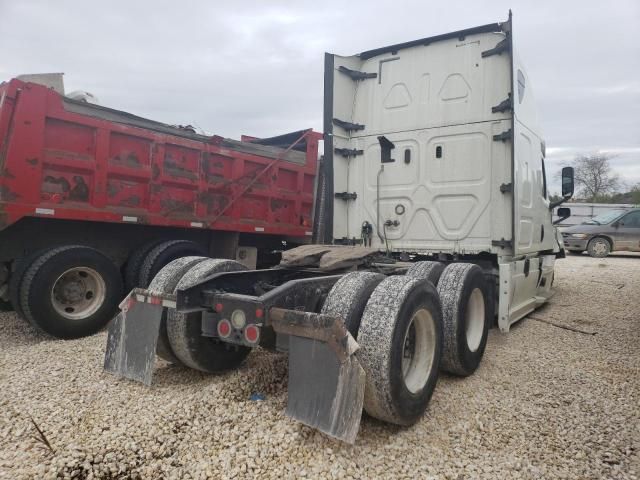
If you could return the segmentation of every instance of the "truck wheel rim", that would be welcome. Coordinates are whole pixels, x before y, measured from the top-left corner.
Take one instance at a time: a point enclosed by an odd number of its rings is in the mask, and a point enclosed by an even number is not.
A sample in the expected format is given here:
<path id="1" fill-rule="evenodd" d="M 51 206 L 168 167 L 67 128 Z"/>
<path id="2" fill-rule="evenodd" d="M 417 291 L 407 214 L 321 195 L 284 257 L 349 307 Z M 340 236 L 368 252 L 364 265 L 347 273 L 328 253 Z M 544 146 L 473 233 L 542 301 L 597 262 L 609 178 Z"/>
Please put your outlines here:
<path id="1" fill-rule="evenodd" d="M 66 271 L 57 278 L 51 290 L 51 300 L 55 311 L 63 317 L 72 320 L 79 320 L 90 316 L 96 312 L 102 305 L 104 301 L 106 292 L 106 287 L 104 279 L 95 270 L 85 267 L 75 267 Z"/>
<path id="2" fill-rule="evenodd" d="M 435 347 L 436 337 L 434 321 L 429 311 L 425 309 L 420 309 L 413 314 L 411 321 L 405 333 L 402 356 L 402 372 L 406 388 L 412 393 L 416 393 L 423 389 L 431 373 L 435 354 Z"/>
<path id="3" fill-rule="evenodd" d="M 482 292 L 479 288 L 475 288 L 472 292 L 467 303 L 465 323 L 466 336 L 468 347 L 471 352 L 475 352 L 479 347 L 483 336 L 485 321 L 485 308 L 484 299 Z"/>

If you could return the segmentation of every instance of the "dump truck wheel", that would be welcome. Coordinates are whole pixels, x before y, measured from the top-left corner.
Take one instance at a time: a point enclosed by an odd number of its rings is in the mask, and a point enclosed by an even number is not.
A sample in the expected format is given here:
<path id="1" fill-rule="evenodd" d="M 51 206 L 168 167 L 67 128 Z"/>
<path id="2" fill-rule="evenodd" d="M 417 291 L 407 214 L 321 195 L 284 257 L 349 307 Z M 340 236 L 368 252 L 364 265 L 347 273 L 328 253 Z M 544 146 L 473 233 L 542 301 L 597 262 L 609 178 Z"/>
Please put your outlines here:
<path id="1" fill-rule="evenodd" d="M 326 299 L 322 308 L 321 313 L 339 316 L 344 319 L 346 328 L 355 339 L 357 337 L 362 315 L 368 301 L 372 293 L 381 281 L 385 279 L 384 275 L 372 272 L 356 272 L 349 273 L 344 276 L 333 286 Z"/>
<path id="2" fill-rule="evenodd" d="M 0 311 L 4 312 L 8 312 L 13 311 L 13 307 L 11 303 L 11 302 L 0 299 Z"/>
<path id="3" fill-rule="evenodd" d="M 173 293 L 180 279 L 195 265 L 206 260 L 206 257 L 196 256 L 189 256 L 176 259 L 167 264 L 158 272 L 149 285 L 148 290 L 152 292 L 167 293 Z M 182 363 L 175 355 L 170 345 L 167 334 L 167 309 L 163 309 L 158 338 L 156 346 L 156 354 L 161 358 L 171 363 L 178 364 Z"/>
<path id="4" fill-rule="evenodd" d="M 173 351 L 183 364 L 191 368 L 208 373 L 218 372 L 233 369 L 240 365 L 250 352 L 252 348 L 233 345 L 223 342 L 215 338 L 202 336 L 201 312 L 183 313 L 173 310 L 169 310 L 167 318 L 167 328 L 168 338 Z M 248 270 L 243 264 L 232 260 L 214 259 L 208 259 L 192 268 L 185 274 L 177 285 L 175 290 L 187 288 L 207 276 L 217 273 L 233 271 Z"/>
<path id="5" fill-rule="evenodd" d="M 33 252 L 25 257 L 15 260 L 15 266 L 13 271 L 11 274 L 9 282 L 9 293 L 10 301 L 15 311 L 20 317 L 24 319 L 24 314 L 20 305 L 20 292 L 23 278 L 27 270 L 34 261 L 52 248 L 47 248 Z"/>
<path id="6" fill-rule="evenodd" d="M 364 408 L 369 415 L 384 421 L 401 425 L 414 424 L 423 414 L 433 393 L 438 377 L 442 346 L 441 307 L 435 287 L 426 280 L 403 276 L 392 276 L 384 279 L 373 292 L 365 308 L 360 326 L 358 343 L 361 349 L 356 354 L 366 373 Z"/>
<path id="7" fill-rule="evenodd" d="M 174 260 L 182 257 L 193 256 L 200 256 L 204 257 L 208 254 L 201 246 L 192 241 L 180 240 L 175 240 L 161 243 L 151 250 L 146 257 L 140 269 L 138 280 L 138 286 L 145 288 L 148 286 L 162 268 Z"/>
<path id="8" fill-rule="evenodd" d="M 477 368 L 482 358 L 485 349 L 489 327 L 493 319 L 492 301 L 487 283 L 481 268 L 474 264 L 462 263 L 454 263 L 446 267 L 441 277 L 437 288 L 441 301 L 443 317 L 444 346 L 443 350 L 442 367 L 447 372 L 461 376 L 471 375 Z"/>
<path id="9" fill-rule="evenodd" d="M 20 307 L 25 318 L 34 326 L 44 332 L 55 337 L 69 339 L 87 336 L 97 332 L 113 318 L 122 297 L 122 281 L 120 273 L 114 262 L 97 250 L 84 246 L 65 246 L 47 250 L 28 266 L 22 278 L 19 289 Z"/>
<path id="10" fill-rule="evenodd" d="M 133 288 L 140 287 L 139 281 L 140 277 L 140 271 L 145 260 L 149 253 L 161 243 L 166 242 L 162 240 L 157 240 L 155 241 L 149 242 L 135 249 L 129 256 L 124 267 L 123 277 L 124 277 L 125 292 L 130 292 Z"/>
<path id="11" fill-rule="evenodd" d="M 414 263 L 407 271 L 405 275 L 412 277 L 425 279 L 429 281 L 435 286 L 437 286 L 441 275 L 445 268 L 445 264 L 433 261 L 422 261 Z"/>
<path id="12" fill-rule="evenodd" d="M 606 238 L 602 237 L 595 237 L 588 242 L 587 249 L 588 254 L 592 257 L 597 258 L 603 258 L 609 255 L 611 251 L 611 243 Z"/>

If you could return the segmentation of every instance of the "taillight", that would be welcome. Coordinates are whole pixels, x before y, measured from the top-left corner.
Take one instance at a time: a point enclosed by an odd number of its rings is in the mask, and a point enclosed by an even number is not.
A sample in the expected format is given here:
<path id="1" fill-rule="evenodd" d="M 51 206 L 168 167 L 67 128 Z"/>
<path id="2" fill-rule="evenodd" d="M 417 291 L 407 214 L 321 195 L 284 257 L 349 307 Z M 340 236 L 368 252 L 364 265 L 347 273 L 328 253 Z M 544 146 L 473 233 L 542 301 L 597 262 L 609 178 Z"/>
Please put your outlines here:
<path id="1" fill-rule="evenodd" d="M 217 326 L 217 330 L 218 334 L 221 338 L 226 338 L 230 336 L 232 329 L 231 324 L 228 319 L 223 319 L 218 322 Z"/>
<path id="2" fill-rule="evenodd" d="M 244 337 L 247 342 L 250 343 L 254 344 L 258 342 L 259 338 L 260 332 L 259 328 L 255 325 L 252 324 L 247 326 L 244 330 Z"/>

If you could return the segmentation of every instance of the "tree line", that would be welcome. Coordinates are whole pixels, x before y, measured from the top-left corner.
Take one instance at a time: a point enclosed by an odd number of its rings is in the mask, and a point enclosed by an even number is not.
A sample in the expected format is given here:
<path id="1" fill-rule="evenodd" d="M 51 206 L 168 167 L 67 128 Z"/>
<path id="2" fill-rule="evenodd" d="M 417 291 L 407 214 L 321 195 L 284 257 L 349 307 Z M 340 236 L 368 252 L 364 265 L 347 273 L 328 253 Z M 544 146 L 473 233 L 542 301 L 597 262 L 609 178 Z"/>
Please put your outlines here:
<path id="1" fill-rule="evenodd" d="M 614 155 L 603 153 L 592 153 L 594 154 L 578 155 L 567 166 L 573 166 L 576 191 L 576 200 L 592 203 L 613 203 L 640 204 L 640 183 L 630 186 L 624 184 L 617 173 L 612 170 L 610 162 Z M 550 195 L 552 201 L 561 198 L 556 195 Z"/>

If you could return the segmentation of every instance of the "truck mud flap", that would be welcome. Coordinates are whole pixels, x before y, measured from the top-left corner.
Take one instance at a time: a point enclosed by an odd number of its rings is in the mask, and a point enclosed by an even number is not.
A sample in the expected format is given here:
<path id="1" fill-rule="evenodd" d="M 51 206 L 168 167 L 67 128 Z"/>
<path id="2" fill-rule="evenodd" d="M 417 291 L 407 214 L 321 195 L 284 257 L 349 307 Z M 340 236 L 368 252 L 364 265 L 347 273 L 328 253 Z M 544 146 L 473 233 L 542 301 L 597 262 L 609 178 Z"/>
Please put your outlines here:
<path id="1" fill-rule="evenodd" d="M 304 424 L 317 429 L 335 438 L 353 444 L 358 432 L 362 414 L 365 384 L 365 372 L 355 355 L 358 348 L 357 343 L 345 328 L 342 319 L 327 315 L 273 308 L 269 315 L 273 327 L 276 332 L 289 335 L 289 366 L 287 415 Z"/>
<path id="2" fill-rule="evenodd" d="M 156 353 L 156 349 L 163 309 L 173 301 L 150 295 L 145 290 L 135 289 L 120 305 L 121 311 L 110 324 L 109 329 L 104 364 L 104 370 L 118 376 L 138 381 L 147 385 L 151 383 Z"/>

